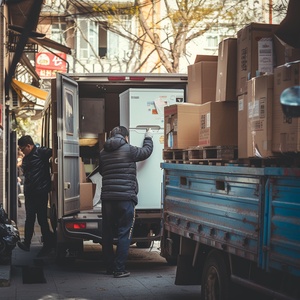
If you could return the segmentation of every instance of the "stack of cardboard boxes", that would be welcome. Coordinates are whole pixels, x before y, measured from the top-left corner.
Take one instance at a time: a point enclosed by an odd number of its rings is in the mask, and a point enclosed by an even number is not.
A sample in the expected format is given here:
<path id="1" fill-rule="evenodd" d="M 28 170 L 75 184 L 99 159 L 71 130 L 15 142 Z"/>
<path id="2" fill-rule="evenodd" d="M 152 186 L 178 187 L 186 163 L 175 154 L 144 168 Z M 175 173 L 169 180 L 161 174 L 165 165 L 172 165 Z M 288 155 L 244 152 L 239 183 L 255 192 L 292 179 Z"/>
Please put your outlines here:
<path id="1" fill-rule="evenodd" d="M 84 164 L 82 160 L 81 159 L 79 163 L 81 165 L 79 166 L 80 172 L 80 210 L 88 210 L 93 209 L 93 200 L 95 192 L 96 186 L 95 184 L 86 180 L 86 172 Z"/>
<path id="2" fill-rule="evenodd" d="M 238 146 L 238 158 L 259 157 L 269 157 L 284 152 L 300 152 L 300 118 L 287 119 L 283 114 L 280 102 L 280 95 L 285 88 L 295 85 L 300 85 L 300 63 L 295 63 L 300 57 L 300 49 L 295 49 L 285 44 L 275 35 L 279 25 L 251 23 L 239 31 L 236 38 L 225 39 L 219 45 L 218 56 L 198 55 L 194 64 L 188 67 L 188 76 L 187 103 L 178 104 L 165 108 L 165 149 L 184 149 L 194 146 Z M 188 138 L 193 131 L 193 138 Z M 289 62 L 295 62 L 292 64 L 285 64 Z"/>
<path id="3" fill-rule="evenodd" d="M 238 99 L 238 148 L 239 158 L 255 157 L 259 157 L 263 158 L 273 156 L 283 152 L 296 152 L 300 150 L 298 138 L 299 132 L 298 119 L 293 119 L 287 120 L 283 113 L 280 102 L 280 95 L 284 89 L 290 86 L 299 84 L 296 78 L 292 78 L 290 71 L 295 68 L 297 69 L 296 65 L 291 68 L 286 63 L 300 59 L 300 51 L 286 45 L 279 40 L 276 36 L 276 32 L 278 25 L 252 23 L 239 31 L 237 37 L 237 87 L 236 91 Z"/>

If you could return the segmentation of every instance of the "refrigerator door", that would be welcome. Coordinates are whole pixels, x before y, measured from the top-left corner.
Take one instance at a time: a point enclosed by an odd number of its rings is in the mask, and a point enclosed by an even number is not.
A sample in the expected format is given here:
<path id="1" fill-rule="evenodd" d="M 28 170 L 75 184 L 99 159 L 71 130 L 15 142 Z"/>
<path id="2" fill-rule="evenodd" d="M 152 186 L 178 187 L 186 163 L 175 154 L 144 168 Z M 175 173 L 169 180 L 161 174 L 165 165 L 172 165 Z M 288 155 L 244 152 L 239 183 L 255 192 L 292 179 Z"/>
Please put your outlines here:
<path id="1" fill-rule="evenodd" d="M 162 130 L 158 130 L 152 129 L 153 133 L 153 140 L 154 146 L 152 154 L 149 158 L 141 162 L 137 162 L 137 178 L 139 186 L 138 201 L 137 209 L 161 209 L 161 188 L 163 175 L 163 171 L 160 167 L 160 163 L 162 162 L 162 153 L 164 142 L 163 143 L 164 131 Z M 146 130 L 144 129 L 129 129 L 129 144 L 136 146 L 141 147 L 143 143 L 144 137 Z"/>
<path id="2" fill-rule="evenodd" d="M 121 94 L 120 95 L 120 125 L 124 126 L 128 128 L 141 128 L 154 127 L 162 129 L 164 128 L 164 106 L 174 104 L 177 102 L 183 102 L 184 96 L 184 91 L 181 89 L 129 89 Z"/>

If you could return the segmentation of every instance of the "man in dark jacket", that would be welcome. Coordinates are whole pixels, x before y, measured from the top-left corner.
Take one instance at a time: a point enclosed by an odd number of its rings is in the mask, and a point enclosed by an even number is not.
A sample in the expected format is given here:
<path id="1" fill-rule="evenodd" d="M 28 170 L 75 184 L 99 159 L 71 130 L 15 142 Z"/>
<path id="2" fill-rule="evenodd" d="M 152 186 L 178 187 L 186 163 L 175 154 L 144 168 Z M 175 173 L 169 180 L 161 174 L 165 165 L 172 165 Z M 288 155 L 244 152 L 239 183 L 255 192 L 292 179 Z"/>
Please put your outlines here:
<path id="1" fill-rule="evenodd" d="M 137 194 L 138 192 L 138 186 L 136 170 L 136 162 L 145 160 L 150 156 L 153 150 L 152 134 L 151 130 L 146 132 L 142 147 L 136 147 L 128 144 L 128 129 L 122 126 L 118 126 L 111 131 L 110 138 L 104 143 L 104 148 L 100 153 L 100 160 L 99 167 L 102 178 L 102 190 L 101 194 L 102 208 L 102 226 L 103 236 L 102 245 L 107 275 L 114 275 L 115 278 L 127 277 L 131 274 L 125 270 L 125 265 L 131 241 L 133 228 L 135 217 L 135 206 L 138 202 Z M 114 255 L 113 246 L 113 240 L 115 229 L 117 225 L 117 236 L 118 240 L 117 244 L 116 255 Z"/>
<path id="2" fill-rule="evenodd" d="M 34 227 L 36 216 L 41 229 L 43 241 L 43 246 L 38 255 L 40 257 L 49 253 L 53 247 L 54 241 L 54 236 L 49 227 L 47 216 L 48 194 L 51 188 L 50 168 L 49 160 L 52 155 L 52 149 L 44 147 L 36 147 L 30 135 L 24 135 L 18 141 L 19 149 L 23 152 L 24 156 L 22 164 L 22 168 L 24 177 L 24 185 L 25 207 L 26 215 L 24 237 L 24 241 L 18 243 L 18 246 L 25 251 L 30 251 L 31 240 L 34 232 Z"/>

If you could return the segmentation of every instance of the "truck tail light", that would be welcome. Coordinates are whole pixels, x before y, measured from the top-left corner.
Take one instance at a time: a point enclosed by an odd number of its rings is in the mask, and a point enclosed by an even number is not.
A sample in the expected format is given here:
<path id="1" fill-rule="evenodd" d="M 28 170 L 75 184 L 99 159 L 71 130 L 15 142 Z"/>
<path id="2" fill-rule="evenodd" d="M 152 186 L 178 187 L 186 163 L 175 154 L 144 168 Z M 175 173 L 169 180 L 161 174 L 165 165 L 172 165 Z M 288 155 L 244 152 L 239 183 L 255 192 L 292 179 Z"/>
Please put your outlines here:
<path id="1" fill-rule="evenodd" d="M 139 76 L 131 76 L 128 78 L 132 81 L 145 81 L 145 77 Z"/>
<path id="2" fill-rule="evenodd" d="M 124 76 L 109 76 L 108 79 L 110 81 L 125 81 L 126 77 Z"/>
<path id="3" fill-rule="evenodd" d="M 86 223 L 82 222 L 67 222 L 65 225 L 65 226 L 67 229 L 76 230 L 86 229 L 87 225 L 86 227 Z"/>
<path id="4" fill-rule="evenodd" d="M 96 222 L 79 222 L 73 221 L 75 222 L 66 222 L 65 224 L 65 228 L 69 230 L 77 230 L 94 229 L 98 229 L 98 223 Z"/>

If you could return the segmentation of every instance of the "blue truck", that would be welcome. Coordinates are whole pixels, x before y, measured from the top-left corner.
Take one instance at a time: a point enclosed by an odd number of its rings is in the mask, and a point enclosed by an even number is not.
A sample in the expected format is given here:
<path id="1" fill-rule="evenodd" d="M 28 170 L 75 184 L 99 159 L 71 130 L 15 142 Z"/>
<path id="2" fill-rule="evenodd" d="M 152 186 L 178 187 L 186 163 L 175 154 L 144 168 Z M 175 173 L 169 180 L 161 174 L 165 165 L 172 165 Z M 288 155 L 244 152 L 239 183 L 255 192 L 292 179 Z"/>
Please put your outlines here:
<path id="1" fill-rule="evenodd" d="M 163 219 L 161 247 L 161 254 L 168 262 L 177 264 L 175 284 L 182 285 L 201 284 L 201 299 L 220 300 L 242 299 L 239 294 L 239 287 L 247 287 L 263 295 L 265 299 L 300 299 L 300 169 L 297 163 L 290 166 L 258 166 L 254 167 L 233 164 L 215 165 L 205 165 L 186 163 L 163 162 L 161 166 L 164 171 L 163 196 Z"/>

